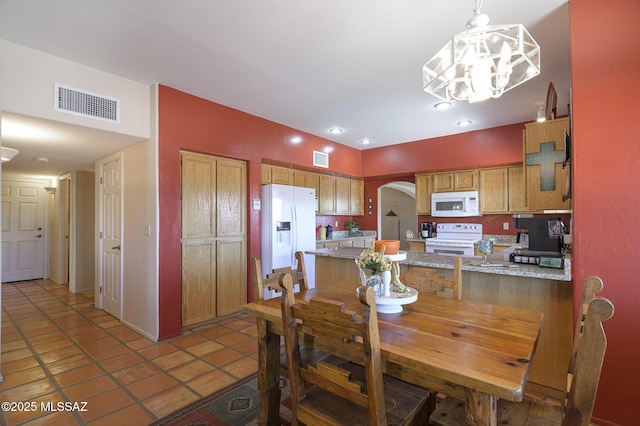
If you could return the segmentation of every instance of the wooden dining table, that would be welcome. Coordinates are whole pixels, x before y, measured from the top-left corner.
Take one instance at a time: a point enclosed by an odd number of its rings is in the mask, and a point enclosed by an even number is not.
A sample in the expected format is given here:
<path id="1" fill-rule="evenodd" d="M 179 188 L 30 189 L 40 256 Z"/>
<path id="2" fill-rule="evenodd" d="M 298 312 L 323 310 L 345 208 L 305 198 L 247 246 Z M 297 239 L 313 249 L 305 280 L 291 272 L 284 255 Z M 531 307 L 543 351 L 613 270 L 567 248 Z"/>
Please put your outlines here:
<path id="1" fill-rule="evenodd" d="M 532 310 L 464 300 L 456 300 L 428 294 L 419 294 L 417 301 L 403 306 L 403 312 L 394 314 L 378 314 L 381 351 L 385 373 L 422 387 L 466 401 L 466 416 L 471 425 L 497 425 L 497 398 L 521 401 L 543 321 L 543 314 Z M 282 328 L 280 298 L 245 304 L 244 310 L 255 316 L 258 334 L 258 386 L 260 394 L 259 425 L 279 424 L 280 390 L 278 386 Z M 354 282 L 353 286 L 325 287 L 306 290 L 295 294 L 296 303 L 307 303 L 313 297 L 343 302 L 346 309 L 361 313 L 362 308 L 356 295 L 358 284 Z M 313 346 L 324 350 L 320 339 L 314 337 Z M 348 354 L 336 353 L 341 357 Z"/>

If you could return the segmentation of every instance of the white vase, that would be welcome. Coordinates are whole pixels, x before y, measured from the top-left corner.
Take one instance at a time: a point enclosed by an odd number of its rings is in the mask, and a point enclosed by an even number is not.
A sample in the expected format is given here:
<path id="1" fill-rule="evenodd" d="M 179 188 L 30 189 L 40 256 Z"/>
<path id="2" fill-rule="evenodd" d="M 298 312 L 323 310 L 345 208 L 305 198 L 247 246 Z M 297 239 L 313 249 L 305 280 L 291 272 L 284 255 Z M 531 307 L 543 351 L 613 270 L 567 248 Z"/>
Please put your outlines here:
<path id="1" fill-rule="evenodd" d="M 390 297 L 391 295 L 391 271 L 384 271 L 382 272 L 383 292 L 383 296 L 386 297 Z"/>

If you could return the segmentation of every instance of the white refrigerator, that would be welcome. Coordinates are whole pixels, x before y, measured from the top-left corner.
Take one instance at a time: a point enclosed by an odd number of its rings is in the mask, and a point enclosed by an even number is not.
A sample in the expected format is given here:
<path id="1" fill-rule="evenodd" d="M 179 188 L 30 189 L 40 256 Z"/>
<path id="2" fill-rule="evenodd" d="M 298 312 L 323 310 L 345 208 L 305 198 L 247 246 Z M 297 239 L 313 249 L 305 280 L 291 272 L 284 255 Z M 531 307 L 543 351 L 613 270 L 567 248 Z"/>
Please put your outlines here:
<path id="1" fill-rule="evenodd" d="M 316 238 L 315 219 L 317 204 L 315 189 L 283 185 L 271 184 L 262 186 L 262 251 L 261 260 L 263 278 L 275 268 L 290 266 L 295 269 L 298 265 L 294 254 L 298 251 L 316 250 Z M 308 287 L 312 289 L 315 285 L 315 256 L 306 253 L 304 257 L 307 276 Z M 278 293 L 265 290 L 265 299 L 275 297 Z"/>

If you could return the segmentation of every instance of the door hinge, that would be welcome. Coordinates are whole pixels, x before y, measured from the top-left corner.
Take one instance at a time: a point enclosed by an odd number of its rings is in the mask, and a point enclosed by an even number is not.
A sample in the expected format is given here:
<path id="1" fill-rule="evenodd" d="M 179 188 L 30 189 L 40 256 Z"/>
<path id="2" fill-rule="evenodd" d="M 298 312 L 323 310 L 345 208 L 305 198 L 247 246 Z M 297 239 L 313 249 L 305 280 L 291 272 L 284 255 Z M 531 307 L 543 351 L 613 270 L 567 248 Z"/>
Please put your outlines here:
<path id="1" fill-rule="evenodd" d="M 102 294 L 102 286 L 100 286 L 99 291 L 100 294 Z"/>
<path id="2" fill-rule="evenodd" d="M 103 177 L 100 177 L 99 180 L 99 184 L 102 185 L 103 183 Z"/>
<path id="3" fill-rule="evenodd" d="M 103 237 L 103 233 L 101 230 L 99 233 L 99 238 L 102 239 Z"/>

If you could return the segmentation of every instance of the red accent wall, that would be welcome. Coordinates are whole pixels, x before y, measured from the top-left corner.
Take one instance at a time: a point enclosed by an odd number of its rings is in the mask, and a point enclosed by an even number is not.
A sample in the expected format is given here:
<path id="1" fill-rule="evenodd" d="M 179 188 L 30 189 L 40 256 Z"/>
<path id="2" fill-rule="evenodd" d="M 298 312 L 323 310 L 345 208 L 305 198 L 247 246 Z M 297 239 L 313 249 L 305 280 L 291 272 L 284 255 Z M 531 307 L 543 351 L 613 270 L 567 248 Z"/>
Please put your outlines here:
<path id="1" fill-rule="evenodd" d="M 357 150 L 269 121 L 179 91 L 165 86 L 159 86 L 159 204 L 160 208 L 159 265 L 159 339 L 163 340 L 181 334 L 181 262 L 180 239 L 181 233 L 179 153 L 181 149 L 248 161 L 248 207 L 250 199 L 261 198 L 261 161 L 265 158 L 312 168 L 312 150 L 323 151 L 327 146 L 334 149 L 329 155 L 329 163 L 332 171 L 349 175 L 360 176 L 361 153 Z M 248 252 L 247 267 L 249 277 L 251 272 L 248 260 L 252 256 L 260 256 L 261 247 L 260 234 L 260 211 L 248 210 Z M 303 136 L 303 142 L 297 145 L 290 142 L 292 135 Z"/>
<path id="2" fill-rule="evenodd" d="M 522 145 L 524 124 L 515 124 L 479 131 L 475 131 L 386 147 L 365 150 L 362 154 L 362 171 L 364 177 L 371 177 L 422 172 L 428 172 L 457 169 L 461 169 L 521 163 L 523 159 Z"/>
<path id="3" fill-rule="evenodd" d="M 569 1 L 572 75 L 573 171 L 574 247 L 573 274 L 576 294 L 581 294 L 583 281 L 589 276 L 596 275 L 604 280 L 604 290 L 600 293 L 615 304 L 615 315 L 604 323 L 608 344 L 594 412 L 595 421 L 599 424 L 631 425 L 640 423 L 640 393 L 637 385 L 640 381 L 640 307 L 640 264 L 637 241 L 640 234 L 640 125 L 640 111 L 636 99 L 640 91 L 640 25 L 640 3 L 636 0 L 618 0 L 612 3 L 598 0 Z"/>
<path id="4" fill-rule="evenodd" d="M 638 0 L 617 0 L 614 4 L 597 0 L 569 1 L 572 74 L 573 173 L 574 287 L 577 296 L 581 294 L 583 281 L 592 274 L 602 277 L 605 283 L 604 296 L 612 300 L 616 309 L 614 317 L 605 323 L 608 345 L 593 418 L 601 425 L 637 425 L 640 395 L 635 384 L 640 382 L 640 367 L 636 361 L 640 353 L 640 286 L 637 281 L 640 271 L 636 242 L 640 231 L 640 223 L 637 219 L 640 202 L 640 108 L 635 107 L 635 97 L 640 91 L 640 28 L 637 24 L 640 13 Z M 305 134 L 309 145 L 294 147 L 287 144 L 288 136 L 295 130 L 264 120 L 161 86 L 159 104 L 160 261 L 160 340 L 180 333 L 180 230 L 178 150 L 182 148 L 245 159 L 249 165 L 249 198 L 260 197 L 260 161 L 263 157 L 310 166 L 310 148 L 321 150 L 328 141 Z M 331 155 L 331 170 L 365 177 L 365 198 L 375 198 L 377 186 L 394 178 L 375 178 L 390 175 L 406 176 L 415 172 L 509 164 L 522 161 L 521 142 L 522 124 L 480 132 L 474 132 L 360 152 L 335 144 L 337 155 Z M 259 254 L 259 213 L 251 211 L 249 215 L 249 256 Z M 353 218 L 365 229 L 375 229 L 375 222 L 369 223 L 372 217 Z"/>

